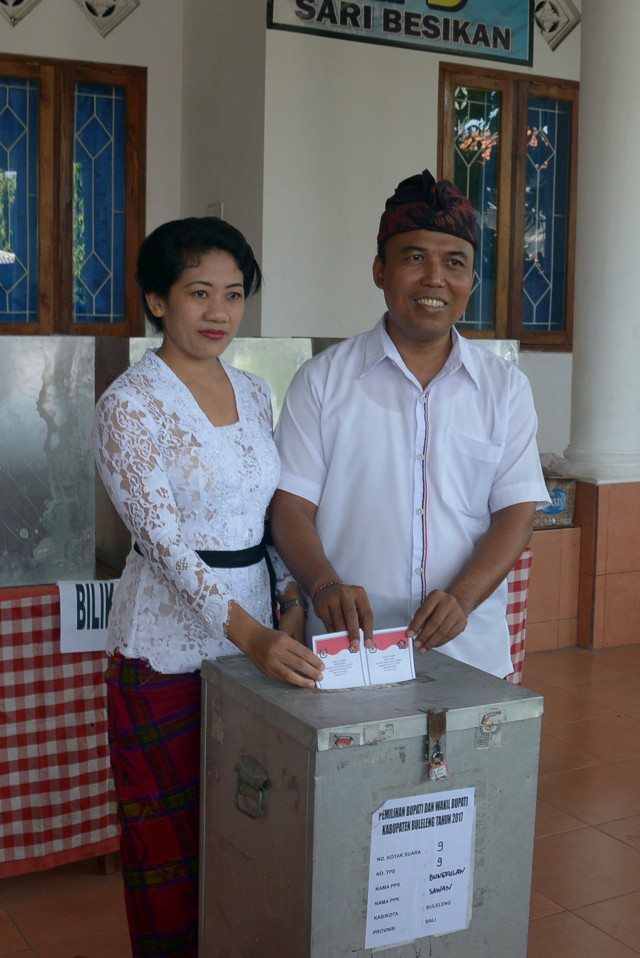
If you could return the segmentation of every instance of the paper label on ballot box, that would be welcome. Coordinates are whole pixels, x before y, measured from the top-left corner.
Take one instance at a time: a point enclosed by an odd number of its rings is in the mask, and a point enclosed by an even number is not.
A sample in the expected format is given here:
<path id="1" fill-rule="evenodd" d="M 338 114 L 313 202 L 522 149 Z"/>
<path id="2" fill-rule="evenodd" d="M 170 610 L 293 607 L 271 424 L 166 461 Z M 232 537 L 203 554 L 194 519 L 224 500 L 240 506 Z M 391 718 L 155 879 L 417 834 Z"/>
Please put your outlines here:
<path id="1" fill-rule="evenodd" d="M 471 896 L 473 885 L 473 844 L 475 825 L 475 788 L 464 788 L 390 800 L 377 809 L 372 816 L 369 881 L 365 948 L 387 948 L 435 935 L 439 936 L 467 928 L 471 918 Z"/>

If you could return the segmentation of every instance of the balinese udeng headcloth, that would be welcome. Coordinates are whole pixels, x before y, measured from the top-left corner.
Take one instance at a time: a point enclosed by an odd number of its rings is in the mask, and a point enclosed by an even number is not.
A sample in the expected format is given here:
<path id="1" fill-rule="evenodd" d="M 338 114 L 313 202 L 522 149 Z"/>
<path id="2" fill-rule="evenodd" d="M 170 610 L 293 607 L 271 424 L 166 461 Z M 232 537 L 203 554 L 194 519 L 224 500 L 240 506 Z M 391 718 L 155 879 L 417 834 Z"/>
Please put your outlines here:
<path id="1" fill-rule="evenodd" d="M 466 240 L 478 249 L 476 212 L 467 197 L 462 194 L 454 184 L 447 180 L 436 181 L 428 169 L 402 181 L 396 189 L 394 195 L 386 201 L 385 210 L 381 218 L 378 239 L 379 244 L 399 233 L 422 229 L 450 234 Z"/>

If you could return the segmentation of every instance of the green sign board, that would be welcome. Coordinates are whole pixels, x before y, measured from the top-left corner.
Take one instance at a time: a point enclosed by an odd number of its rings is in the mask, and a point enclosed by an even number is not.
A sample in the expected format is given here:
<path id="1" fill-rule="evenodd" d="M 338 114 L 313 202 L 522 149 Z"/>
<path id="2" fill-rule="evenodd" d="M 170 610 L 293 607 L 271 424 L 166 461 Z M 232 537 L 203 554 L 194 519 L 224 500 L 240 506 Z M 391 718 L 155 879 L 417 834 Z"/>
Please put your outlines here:
<path id="1" fill-rule="evenodd" d="M 387 44 L 448 54 L 463 55 L 529 65 L 532 61 L 533 0 L 401 0 L 369 0 L 365 2 L 351 2 L 347 0 L 268 0 L 268 24 L 270 28 L 309 33 L 316 35 L 383 44 Z"/>

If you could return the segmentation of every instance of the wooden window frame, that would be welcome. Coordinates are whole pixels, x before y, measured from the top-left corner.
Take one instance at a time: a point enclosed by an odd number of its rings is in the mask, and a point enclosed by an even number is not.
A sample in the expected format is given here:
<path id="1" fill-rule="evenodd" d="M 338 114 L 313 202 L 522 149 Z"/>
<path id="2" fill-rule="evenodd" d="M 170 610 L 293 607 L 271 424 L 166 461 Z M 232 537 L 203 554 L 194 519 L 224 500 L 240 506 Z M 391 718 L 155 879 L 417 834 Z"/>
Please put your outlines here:
<path id="1" fill-rule="evenodd" d="M 454 180 L 455 90 L 459 86 L 499 91 L 501 96 L 500 123 L 501 146 L 498 173 L 498 187 L 500 198 L 497 223 L 496 294 L 495 328 L 491 330 L 459 329 L 468 338 L 516 339 L 528 349 L 569 352 L 572 348 L 574 296 L 579 85 L 576 81 L 539 77 L 515 72 L 464 66 L 452 63 L 441 63 L 439 73 L 439 117 L 438 176 Z M 572 105 L 571 121 L 570 168 L 567 217 L 567 263 L 565 295 L 565 329 L 561 331 L 532 331 L 522 329 L 522 282 L 524 263 L 524 251 L 521 238 L 524 234 L 526 167 L 526 136 L 521 135 L 527 128 L 528 100 L 531 95 L 569 101 Z"/>
<path id="2" fill-rule="evenodd" d="M 145 323 L 135 281 L 135 266 L 138 249 L 145 235 L 147 68 L 0 54 L 0 75 L 37 80 L 40 84 L 38 188 L 38 276 L 39 306 L 37 323 L 0 323 L 0 335 L 31 335 L 54 334 L 127 337 L 144 335 Z M 73 162 L 74 88 L 77 83 L 101 83 L 125 87 L 127 92 L 126 136 L 125 275 L 125 314 L 123 323 L 74 323 L 72 304 L 73 276 L 72 272 Z"/>

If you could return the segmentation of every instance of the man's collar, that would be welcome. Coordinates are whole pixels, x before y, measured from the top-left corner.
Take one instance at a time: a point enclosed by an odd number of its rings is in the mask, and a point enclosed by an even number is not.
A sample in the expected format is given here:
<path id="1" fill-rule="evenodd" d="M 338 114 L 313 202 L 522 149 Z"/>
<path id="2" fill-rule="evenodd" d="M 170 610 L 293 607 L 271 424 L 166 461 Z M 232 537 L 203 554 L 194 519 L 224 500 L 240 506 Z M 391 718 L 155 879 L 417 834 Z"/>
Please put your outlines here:
<path id="1" fill-rule="evenodd" d="M 370 330 L 367 337 L 363 367 L 361 375 L 366 376 L 381 362 L 387 357 L 396 363 L 399 356 L 394 345 L 386 332 L 385 325 L 386 313 L 374 328 Z"/>
<path id="2" fill-rule="evenodd" d="M 470 346 L 469 341 L 462 337 L 455 327 L 451 329 L 452 343 L 452 349 L 450 354 L 444 367 L 443 372 L 452 372 L 460 367 L 464 368 L 473 381 L 477 388 L 479 385 L 479 380 L 477 362 L 474 352 Z"/>
<path id="3" fill-rule="evenodd" d="M 386 331 L 386 313 L 379 322 L 368 334 L 363 367 L 361 375 L 366 376 L 381 362 L 386 358 L 404 367 L 405 365 L 395 345 Z M 477 362 L 467 340 L 462 337 L 456 329 L 452 328 L 451 332 L 452 342 L 452 348 L 441 374 L 445 375 L 453 372 L 460 367 L 464 368 L 475 384 L 479 386 Z"/>

